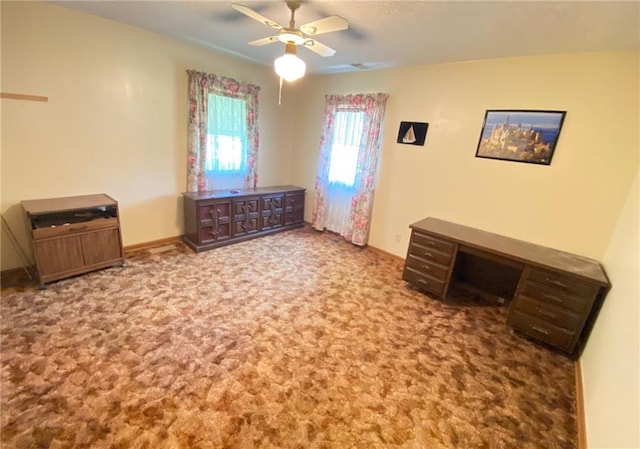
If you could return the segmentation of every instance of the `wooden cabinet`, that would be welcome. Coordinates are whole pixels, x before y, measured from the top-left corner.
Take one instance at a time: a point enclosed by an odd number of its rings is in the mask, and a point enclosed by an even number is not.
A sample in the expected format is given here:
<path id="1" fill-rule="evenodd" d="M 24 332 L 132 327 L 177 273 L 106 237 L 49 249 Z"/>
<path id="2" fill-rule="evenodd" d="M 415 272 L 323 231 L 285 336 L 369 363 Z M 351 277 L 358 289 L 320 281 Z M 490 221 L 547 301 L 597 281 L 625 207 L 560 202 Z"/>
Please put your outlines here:
<path id="1" fill-rule="evenodd" d="M 580 356 L 610 286 L 609 281 L 600 263 L 595 260 L 433 218 L 427 218 L 411 225 L 412 232 L 403 273 L 403 279 L 420 289 L 441 297 L 446 297 L 450 290 L 464 290 L 499 303 L 509 303 L 508 325 L 519 332 L 556 348 L 574 357 Z"/>
<path id="2" fill-rule="evenodd" d="M 118 207 L 117 202 L 105 194 L 22 201 L 22 205 L 26 215 L 30 233 L 33 253 L 40 283 L 42 284 L 94 270 L 124 264 Z"/>
<path id="3" fill-rule="evenodd" d="M 226 190 L 195 193 L 183 193 L 185 230 L 183 241 L 197 252 L 284 230 L 292 229 L 303 226 L 304 212 L 305 189 L 293 186 L 278 186 L 232 191 Z"/>

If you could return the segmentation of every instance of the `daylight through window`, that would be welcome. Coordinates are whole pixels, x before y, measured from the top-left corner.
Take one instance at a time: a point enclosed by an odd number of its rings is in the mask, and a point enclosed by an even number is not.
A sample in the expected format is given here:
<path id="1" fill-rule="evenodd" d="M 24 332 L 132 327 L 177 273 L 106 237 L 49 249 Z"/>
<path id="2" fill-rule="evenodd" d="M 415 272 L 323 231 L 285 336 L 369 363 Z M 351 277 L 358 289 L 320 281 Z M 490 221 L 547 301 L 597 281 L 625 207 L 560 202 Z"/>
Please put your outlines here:
<path id="1" fill-rule="evenodd" d="M 247 149 L 247 108 L 246 101 L 220 95 L 209 94 L 208 122 L 206 169 L 210 174 L 219 175 L 243 173 L 246 169 Z"/>
<path id="2" fill-rule="evenodd" d="M 333 134 L 333 141 L 331 147 L 328 178 L 329 183 L 341 185 L 352 188 L 355 184 L 357 169 L 358 158 L 364 127 L 365 112 L 360 112 L 342 111 L 335 114 Z"/>

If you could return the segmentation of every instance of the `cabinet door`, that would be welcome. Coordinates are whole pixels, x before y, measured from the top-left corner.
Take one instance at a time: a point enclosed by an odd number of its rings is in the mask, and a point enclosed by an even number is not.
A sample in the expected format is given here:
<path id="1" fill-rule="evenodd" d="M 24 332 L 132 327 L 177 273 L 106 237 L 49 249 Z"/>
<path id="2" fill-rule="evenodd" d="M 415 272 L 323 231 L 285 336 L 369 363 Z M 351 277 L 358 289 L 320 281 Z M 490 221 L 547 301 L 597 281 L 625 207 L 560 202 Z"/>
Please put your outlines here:
<path id="1" fill-rule="evenodd" d="M 36 261 L 41 282 L 45 282 L 59 274 L 81 269 L 84 265 L 81 240 L 79 235 L 74 235 L 55 239 L 37 240 L 33 242 Z"/>
<path id="2" fill-rule="evenodd" d="M 258 232 L 260 221 L 259 207 L 260 203 L 259 198 L 241 198 L 233 200 L 233 236 L 238 237 Z"/>
<path id="3" fill-rule="evenodd" d="M 287 225 L 297 224 L 303 222 L 304 214 L 304 192 L 296 192 L 296 193 L 285 195 L 285 215 L 284 224 Z"/>
<path id="4" fill-rule="evenodd" d="M 228 200 L 202 203 L 198 205 L 198 229 L 199 244 L 206 244 L 230 238 L 231 234 L 231 202 Z"/>
<path id="5" fill-rule="evenodd" d="M 284 195 L 280 194 L 281 195 L 271 195 L 262 197 L 261 201 L 262 205 L 261 210 L 261 230 L 269 230 L 278 228 L 283 225 Z"/>
<path id="6" fill-rule="evenodd" d="M 89 266 L 118 259 L 122 257 L 120 245 L 120 238 L 118 229 L 114 228 L 101 231 L 88 233 L 80 235 L 85 265 Z"/>

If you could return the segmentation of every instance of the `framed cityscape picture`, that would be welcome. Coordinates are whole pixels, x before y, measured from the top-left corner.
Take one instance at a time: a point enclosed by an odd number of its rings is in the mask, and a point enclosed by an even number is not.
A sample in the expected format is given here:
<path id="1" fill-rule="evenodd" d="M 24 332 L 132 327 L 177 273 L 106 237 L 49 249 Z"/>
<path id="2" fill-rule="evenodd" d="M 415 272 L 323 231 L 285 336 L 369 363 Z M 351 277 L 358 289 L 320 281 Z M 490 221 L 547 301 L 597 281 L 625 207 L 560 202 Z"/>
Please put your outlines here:
<path id="1" fill-rule="evenodd" d="M 550 165 L 559 137 L 566 111 L 522 110 L 487 110 L 485 115 L 476 153 L 476 157 L 546 165 Z"/>

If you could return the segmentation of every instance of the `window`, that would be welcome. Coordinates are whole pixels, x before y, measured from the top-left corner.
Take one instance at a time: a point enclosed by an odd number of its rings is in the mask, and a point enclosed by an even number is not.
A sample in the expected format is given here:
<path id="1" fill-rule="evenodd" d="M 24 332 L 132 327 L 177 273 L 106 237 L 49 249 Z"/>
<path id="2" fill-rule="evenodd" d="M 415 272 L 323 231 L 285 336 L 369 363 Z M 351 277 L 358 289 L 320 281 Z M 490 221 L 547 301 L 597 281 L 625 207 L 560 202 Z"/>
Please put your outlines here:
<path id="1" fill-rule="evenodd" d="M 207 137 L 206 162 L 205 169 L 208 174 L 216 176 L 242 173 L 246 172 L 247 150 L 247 106 L 245 100 L 210 93 L 209 98 Z"/>
<path id="2" fill-rule="evenodd" d="M 330 151 L 328 180 L 330 184 L 335 184 L 342 185 L 346 187 L 354 187 L 356 178 L 358 157 L 364 128 L 365 113 L 358 111 L 355 112 L 345 111 L 336 112 L 334 120 L 333 140 Z"/>
<path id="3" fill-rule="evenodd" d="M 258 180 L 257 165 L 259 142 L 259 119 L 258 102 L 259 86 L 210 73 L 187 70 L 189 78 L 188 94 L 189 96 L 187 132 L 187 189 L 191 192 L 200 192 L 216 190 L 255 188 Z"/>
<path id="4" fill-rule="evenodd" d="M 312 214 L 312 226 L 318 230 L 326 229 L 338 233 L 354 244 L 365 245 L 368 238 L 381 142 L 381 132 L 386 102 L 389 95 L 383 93 L 365 94 L 326 95 L 323 131 L 320 139 L 319 160 L 315 186 L 315 202 Z"/>

